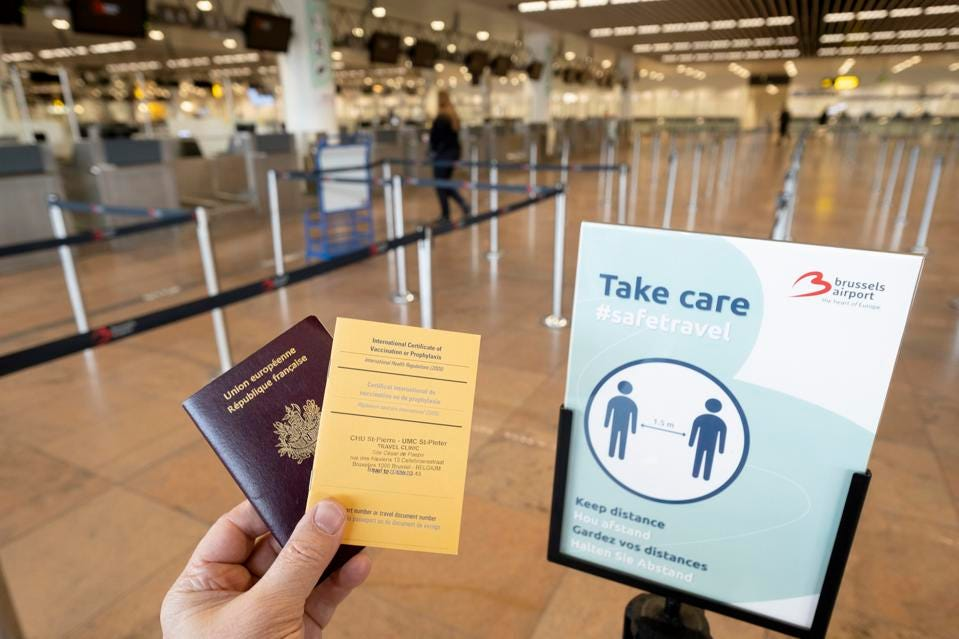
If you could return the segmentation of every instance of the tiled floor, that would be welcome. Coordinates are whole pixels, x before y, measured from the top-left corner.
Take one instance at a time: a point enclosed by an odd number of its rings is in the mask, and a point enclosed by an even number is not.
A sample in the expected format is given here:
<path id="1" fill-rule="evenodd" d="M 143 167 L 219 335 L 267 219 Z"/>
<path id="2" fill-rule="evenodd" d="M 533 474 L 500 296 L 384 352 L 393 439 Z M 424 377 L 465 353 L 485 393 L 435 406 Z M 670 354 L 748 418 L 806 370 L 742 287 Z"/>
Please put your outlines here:
<path id="1" fill-rule="evenodd" d="M 30 637 L 158 637 L 158 604 L 197 539 L 214 519 L 241 496 L 178 404 L 209 379 L 217 367 L 210 320 L 204 315 L 1 379 L 0 558 L 23 626 Z M 483 345 L 460 556 L 454 557 L 375 551 L 371 582 L 342 606 L 329 637 L 618 637 L 623 608 L 634 591 L 545 562 L 556 413 L 562 398 L 568 331 L 547 331 L 539 322 L 549 309 L 552 248 L 552 203 L 502 221 L 503 258 L 495 265 L 485 259 L 487 226 L 438 238 L 434 254 L 436 327 L 482 333 Z M 955 162 L 947 163 L 928 259 L 871 463 L 875 476 L 835 615 L 831 636 L 847 638 L 949 639 L 959 618 L 959 430 L 959 313 L 947 305 L 959 292 L 959 226 L 953 205 L 959 193 Z M 93 325 L 112 322 L 203 294 L 196 245 L 189 227 L 80 252 L 79 269 Z M 306 314 L 315 314 L 330 327 L 339 315 L 395 322 L 418 322 L 418 307 L 393 305 L 388 298 L 391 274 L 386 257 L 380 257 L 227 309 L 234 358 L 239 359 Z M 825 136 L 810 138 L 801 176 L 795 234 L 797 241 L 875 248 L 875 214 L 869 215 L 870 188 L 877 147 L 875 139 Z M 768 237 L 773 203 L 790 152 L 758 134 L 740 138 L 732 178 L 716 192 L 705 192 L 712 164 L 705 163 L 696 230 Z M 0 350 L 9 351 L 69 333 L 72 325 L 59 268 L 54 264 L 0 277 L 4 312 L 0 316 Z M 213 229 L 222 285 L 235 285 L 270 274 L 270 246 L 265 217 L 217 216 Z M 602 218 L 593 175 L 574 175 L 570 193 L 566 299 L 568 304 L 579 220 Z M 648 138 L 644 147 L 635 224 L 659 224 L 666 187 L 663 174 L 652 197 Z M 685 227 L 690 149 L 682 139 L 674 223 Z M 710 614 L 717 639 L 774 637 L 770 633 Z M 408 225 L 433 218 L 437 206 L 431 193 L 407 191 Z M 927 151 L 920 165 L 904 246 L 911 246 L 931 161 Z M 300 219 L 292 210 L 284 223 L 287 252 L 302 251 Z M 410 282 L 416 278 L 415 251 L 408 254 Z"/>

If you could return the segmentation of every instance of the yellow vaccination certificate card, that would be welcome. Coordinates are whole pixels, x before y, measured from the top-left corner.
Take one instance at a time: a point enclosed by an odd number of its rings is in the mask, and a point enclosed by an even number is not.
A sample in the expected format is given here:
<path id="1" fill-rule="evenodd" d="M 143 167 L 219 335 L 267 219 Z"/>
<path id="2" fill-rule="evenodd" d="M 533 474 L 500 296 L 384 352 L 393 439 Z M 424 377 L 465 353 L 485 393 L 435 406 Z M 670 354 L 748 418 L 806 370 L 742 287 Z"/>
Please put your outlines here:
<path id="1" fill-rule="evenodd" d="M 308 507 L 329 496 L 343 504 L 348 514 L 343 543 L 355 545 L 450 554 L 458 552 L 460 527 L 480 340 L 477 335 L 341 318 L 337 319 L 309 493 Z"/>

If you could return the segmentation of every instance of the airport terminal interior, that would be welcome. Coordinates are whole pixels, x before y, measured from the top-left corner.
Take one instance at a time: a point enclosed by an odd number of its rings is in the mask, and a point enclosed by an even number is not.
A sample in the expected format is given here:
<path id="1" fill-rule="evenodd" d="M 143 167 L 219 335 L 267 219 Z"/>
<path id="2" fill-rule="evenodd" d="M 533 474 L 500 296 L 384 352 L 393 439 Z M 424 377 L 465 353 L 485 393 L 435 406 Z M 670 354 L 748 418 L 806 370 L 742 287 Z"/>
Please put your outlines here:
<path id="1" fill-rule="evenodd" d="M 614 638 L 624 635 L 624 608 L 644 588 L 548 560 L 560 411 L 566 387 L 581 224 L 589 222 L 737 237 L 844 248 L 925 256 L 901 343 L 868 462 L 872 477 L 825 636 L 846 639 L 951 639 L 959 626 L 959 222 L 959 5 L 944 0 L 381 0 L 1 0 L 0 28 L 0 636 L 39 638 L 160 637 L 160 604 L 204 533 L 245 496 L 182 407 L 185 399 L 300 320 L 313 314 L 332 333 L 338 316 L 481 335 L 458 555 L 369 548 L 373 573 L 339 607 L 324 637 Z M 674 594 L 687 607 L 702 606 L 715 639 L 790 637 L 789 630 Z M 460 143 L 457 157 L 432 153 L 430 129 L 439 117 Z M 435 186 L 461 193 L 445 222 Z M 645 254 L 631 256 L 641 273 Z"/>

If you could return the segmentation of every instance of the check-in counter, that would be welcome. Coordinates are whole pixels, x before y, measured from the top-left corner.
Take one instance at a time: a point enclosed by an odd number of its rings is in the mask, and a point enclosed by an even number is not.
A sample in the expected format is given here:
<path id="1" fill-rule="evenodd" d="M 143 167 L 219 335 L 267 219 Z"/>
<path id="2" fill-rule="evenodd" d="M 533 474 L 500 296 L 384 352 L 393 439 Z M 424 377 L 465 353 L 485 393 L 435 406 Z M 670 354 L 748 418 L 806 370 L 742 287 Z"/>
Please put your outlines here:
<path id="1" fill-rule="evenodd" d="M 67 191 L 70 198 L 86 202 L 125 206 L 162 207 L 174 208 L 181 206 L 172 162 L 174 158 L 171 146 L 162 140 L 138 140 L 121 138 L 84 140 L 76 144 L 70 178 L 67 183 Z"/>
<path id="2" fill-rule="evenodd" d="M 296 151 L 294 136 L 283 133 L 275 134 L 256 134 L 251 137 L 253 176 L 255 187 L 254 191 L 259 212 L 266 214 L 269 210 L 267 175 L 269 170 L 286 171 L 297 170 Z M 301 200 L 300 195 L 304 189 L 302 181 L 278 180 L 278 196 L 281 212 L 286 212 L 292 209 L 299 211 Z"/>
<path id="3" fill-rule="evenodd" d="M 48 196 L 52 194 L 63 195 L 63 188 L 51 151 L 46 145 L 0 144 L 0 236 L 2 244 L 14 244 L 33 240 L 49 238 L 53 235 L 47 207 Z M 0 272 L 8 273 L 56 261 L 56 252 L 51 250 L 0 259 Z"/>

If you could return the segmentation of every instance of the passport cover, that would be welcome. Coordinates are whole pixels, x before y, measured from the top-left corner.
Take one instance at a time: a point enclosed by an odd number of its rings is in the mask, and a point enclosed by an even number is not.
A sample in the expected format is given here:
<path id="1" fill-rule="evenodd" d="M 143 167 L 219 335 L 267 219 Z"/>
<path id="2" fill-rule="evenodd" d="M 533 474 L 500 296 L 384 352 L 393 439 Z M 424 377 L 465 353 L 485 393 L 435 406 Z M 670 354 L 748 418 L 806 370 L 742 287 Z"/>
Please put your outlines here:
<path id="1" fill-rule="evenodd" d="M 312 464 L 333 339 L 315 316 L 310 316 L 295 325 L 183 402 L 184 408 L 280 544 L 285 544 L 306 509 Z M 343 545 L 322 577 L 329 575 L 360 551 L 360 547 Z"/>

